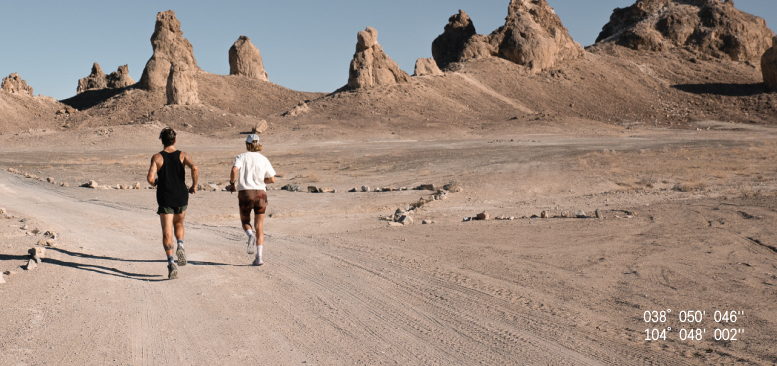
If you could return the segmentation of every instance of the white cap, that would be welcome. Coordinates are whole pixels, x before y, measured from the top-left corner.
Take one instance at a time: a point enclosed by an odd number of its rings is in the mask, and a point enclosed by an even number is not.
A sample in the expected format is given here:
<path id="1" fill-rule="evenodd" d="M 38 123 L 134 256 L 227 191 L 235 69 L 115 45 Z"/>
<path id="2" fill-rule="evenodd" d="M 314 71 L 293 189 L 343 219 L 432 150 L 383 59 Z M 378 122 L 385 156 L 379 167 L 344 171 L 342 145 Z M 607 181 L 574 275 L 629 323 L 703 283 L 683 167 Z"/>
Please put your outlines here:
<path id="1" fill-rule="evenodd" d="M 251 143 L 258 142 L 259 140 L 259 136 L 256 134 L 251 134 L 247 136 L 246 143 Z"/>

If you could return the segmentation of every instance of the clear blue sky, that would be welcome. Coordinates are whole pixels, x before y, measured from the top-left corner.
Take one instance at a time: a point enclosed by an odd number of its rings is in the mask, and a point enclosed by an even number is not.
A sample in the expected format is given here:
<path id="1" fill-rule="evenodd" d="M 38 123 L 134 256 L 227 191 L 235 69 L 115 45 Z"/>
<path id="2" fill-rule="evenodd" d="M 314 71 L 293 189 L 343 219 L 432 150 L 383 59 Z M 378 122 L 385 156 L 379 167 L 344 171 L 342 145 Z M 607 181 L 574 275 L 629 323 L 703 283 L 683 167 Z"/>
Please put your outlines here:
<path id="1" fill-rule="evenodd" d="M 195 56 L 201 68 L 214 74 L 229 74 L 228 49 L 240 35 L 247 35 L 260 50 L 271 81 L 294 90 L 330 92 L 347 83 L 349 62 L 354 52 L 357 32 L 370 25 L 379 31 L 379 41 L 387 53 L 406 71 L 412 74 L 415 60 L 420 57 L 431 57 L 431 43 L 443 30 L 449 16 L 462 9 L 470 15 L 479 33 L 486 34 L 503 25 L 509 0 L 328 0 L 272 1 L 268 0 L 174 1 L 84 1 L 0 0 L 0 77 L 17 71 L 37 93 L 63 99 L 75 95 L 78 79 L 88 75 L 93 62 L 98 62 L 106 73 L 116 70 L 119 65 L 128 64 L 131 77 L 138 82 L 146 62 L 152 53 L 150 40 L 157 12 L 173 9 L 181 23 L 184 36 L 193 44 Z M 632 5 L 635 0 L 549 0 L 575 40 L 584 45 L 592 44 L 614 8 Z M 774 30 L 777 23 L 777 0 L 736 0 L 738 9 L 763 17 Z"/>

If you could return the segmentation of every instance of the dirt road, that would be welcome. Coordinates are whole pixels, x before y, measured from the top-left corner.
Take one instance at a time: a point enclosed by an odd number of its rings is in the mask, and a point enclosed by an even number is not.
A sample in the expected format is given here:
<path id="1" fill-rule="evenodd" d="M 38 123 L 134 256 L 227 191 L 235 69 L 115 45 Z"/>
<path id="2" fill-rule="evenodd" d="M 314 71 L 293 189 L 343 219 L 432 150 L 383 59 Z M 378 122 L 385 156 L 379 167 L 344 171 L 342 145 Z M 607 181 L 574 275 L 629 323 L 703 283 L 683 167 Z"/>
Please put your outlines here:
<path id="1" fill-rule="evenodd" d="M 760 134 L 688 139 L 645 134 L 632 138 L 601 136 L 589 139 L 549 134 L 448 141 L 338 143 L 333 141 L 310 144 L 304 153 L 289 143 L 267 153 L 287 174 L 286 182 L 337 186 L 336 195 L 271 191 L 265 266 L 254 268 L 244 249 L 245 237 L 237 225 L 236 197 L 223 192 L 199 192 L 191 199 L 185 239 L 190 264 L 180 269 L 180 279 L 167 281 L 153 191 L 66 188 L 0 171 L 0 204 L 15 218 L 0 219 L 0 269 L 18 272 L 0 286 L 0 364 L 425 364 L 571 364 L 698 364 L 721 363 L 770 364 L 775 353 L 775 233 L 769 224 L 777 218 L 777 202 L 772 193 L 746 194 L 743 187 L 772 190 L 777 172 L 759 157 L 775 154 L 773 145 L 761 145 Z M 645 341 L 644 323 L 643 312 L 663 309 L 744 310 L 739 325 L 746 332 L 741 341 L 679 341 L 676 330 L 687 325 L 673 318 L 663 326 L 676 328 L 666 341 Z M 432 192 L 346 193 L 341 189 L 361 182 L 399 184 L 421 179 L 443 184 L 455 171 L 466 191 L 424 206 L 413 226 L 395 228 L 379 218 Z M 106 160 L 123 164 L 95 163 L 75 152 L 81 147 L 60 147 L 65 158 L 102 171 L 105 182 L 135 175 L 147 162 L 129 142 Z M 50 249 L 39 269 L 23 271 L 26 250 L 42 236 L 28 234 L 32 228 L 60 232 L 59 247 Z M 224 140 L 186 147 L 205 167 L 222 168 L 232 152 Z M 555 217 L 572 208 L 600 209 L 605 219 L 520 218 L 546 209 Z M 711 153 L 724 178 L 705 175 L 703 188 L 685 190 L 681 184 L 698 178 L 697 169 L 706 170 Z M 46 167 L 27 154 L 6 150 L 3 156 L 19 156 L 17 165 L 45 173 L 68 167 Z M 512 221 L 461 222 L 463 216 L 484 210 L 518 217 Z M 618 153 L 603 151 L 602 146 L 617 147 Z M 739 168 L 743 159 L 753 159 L 753 164 Z M 700 325 L 714 331 L 711 319 Z M 437 222 L 421 226 L 421 218 Z"/>

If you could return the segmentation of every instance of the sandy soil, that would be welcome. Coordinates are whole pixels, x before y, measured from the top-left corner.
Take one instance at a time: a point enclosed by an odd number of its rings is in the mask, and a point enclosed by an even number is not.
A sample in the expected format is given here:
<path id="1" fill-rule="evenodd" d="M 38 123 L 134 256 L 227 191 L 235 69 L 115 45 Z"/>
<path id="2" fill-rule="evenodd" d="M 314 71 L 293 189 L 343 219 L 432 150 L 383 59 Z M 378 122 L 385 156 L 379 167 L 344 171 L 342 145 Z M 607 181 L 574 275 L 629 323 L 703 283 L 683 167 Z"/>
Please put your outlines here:
<path id="1" fill-rule="evenodd" d="M 190 264 L 180 269 L 180 278 L 168 282 L 153 191 L 78 188 L 90 179 L 112 186 L 143 182 L 151 154 L 159 150 L 157 125 L 117 126 L 58 132 L 36 130 L 0 136 L 0 204 L 10 216 L 0 220 L 0 270 L 17 272 L 0 285 L 0 364 L 422 364 L 426 365 L 591 364 L 635 365 L 772 364 L 776 363 L 777 234 L 770 223 L 777 218 L 774 129 L 757 125 L 702 122 L 688 130 L 564 121 L 477 130 L 467 127 L 410 139 L 407 132 L 333 134 L 325 138 L 312 126 L 267 136 L 264 150 L 282 177 L 270 192 L 264 267 L 251 267 L 238 221 L 235 196 L 225 192 L 200 192 L 192 196 L 186 222 L 186 245 Z M 201 183 L 226 183 L 232 158 L 241 151 L 243 134 L 212 136 L 183 132 L 177 147 L 192 154 L 202 172 Z M 426 183 L 442 185 L 452 181 L 464 189 L 445 200 L 429 202 L 413 215 L 416 224 L 394 228 L 386 220 L 395 210 L 434 194 L 430 191 L 347 193 L 353 187 L 412 187 Z M 28 251 L 49 229 L 61 235 L 38 269 L 24 271 Z M 277 190 L 288 183 L 333 188 L 337 193 L 317 194 Z M 462 221 L 483 211 L 517 218 L 511 221 Z M 701 323 L 680 323 L 680 311 L 706 311 Z M 736 341 L 715 341 L 715 329 L 741 329 Z M 671 309 L 665 322 L 645 323 L 643 313 Z M 737 322 L 715 323 L 714 311 L 739 311 Z M 680 329 L 707 329 L 702 340 L 680 340 Z M 561 218 L 564 211 L 584 210 L 590 217 L 597 208 L 603 218 Z M 665 340 L 646 341 L 646 329 L 668 329 Z M 8 172 L 8 167 L 53 180 L 57 185 Z M 529 218 L 547 210 L 551 219 Z"/>

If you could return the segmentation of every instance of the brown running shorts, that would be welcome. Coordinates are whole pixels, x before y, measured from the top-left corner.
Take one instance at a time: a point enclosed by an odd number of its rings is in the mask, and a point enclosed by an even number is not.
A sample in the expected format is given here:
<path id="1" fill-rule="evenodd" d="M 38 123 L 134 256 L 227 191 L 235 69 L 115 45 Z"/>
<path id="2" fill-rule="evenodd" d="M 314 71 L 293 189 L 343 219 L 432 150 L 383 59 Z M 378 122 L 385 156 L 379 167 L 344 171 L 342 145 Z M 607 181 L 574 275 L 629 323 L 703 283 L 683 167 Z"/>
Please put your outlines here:
<path id="1" fill-rule="evenodd" d="M 255 214 L 264 214 L 267 207 L 267 193 L 263 190 L 242 190 L 238 192 L 239 208 L 241 219 L 244 217 L 250 217 L 251 211 L 253 210 Z"/>

